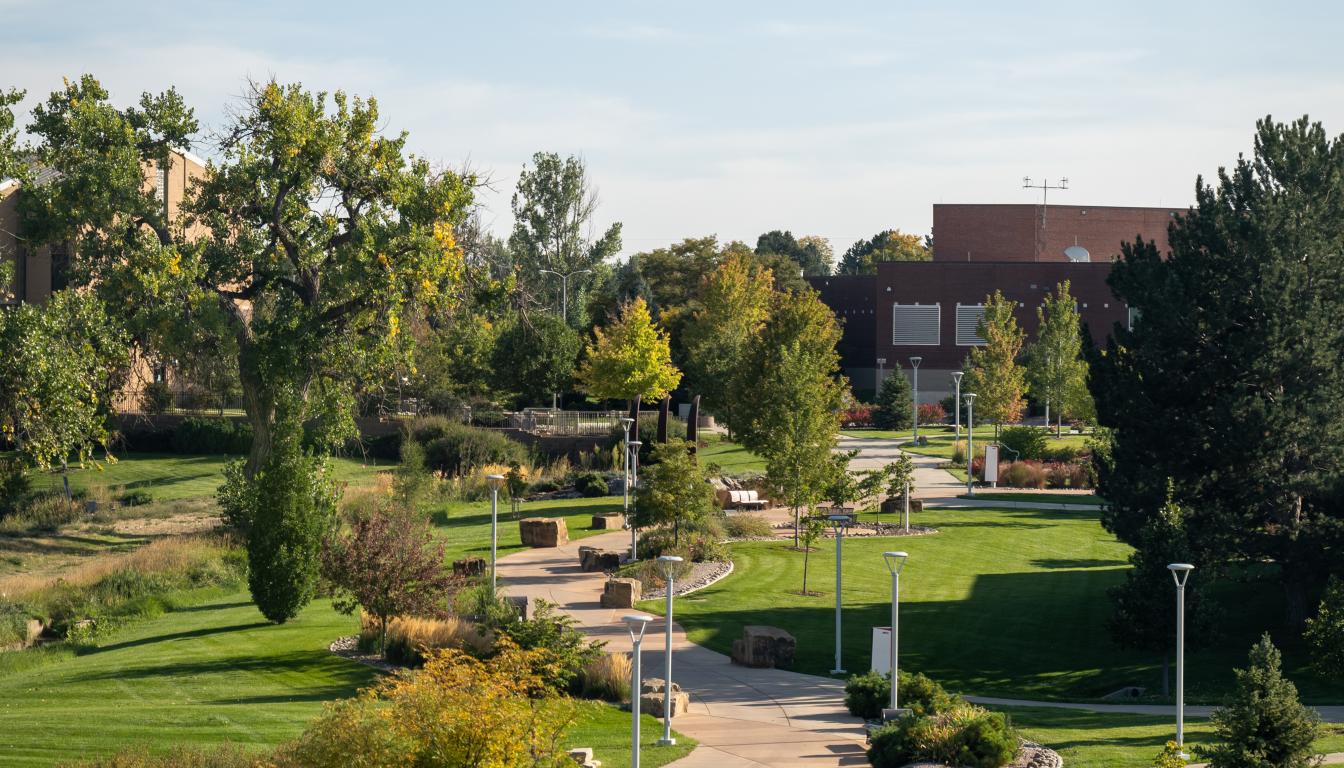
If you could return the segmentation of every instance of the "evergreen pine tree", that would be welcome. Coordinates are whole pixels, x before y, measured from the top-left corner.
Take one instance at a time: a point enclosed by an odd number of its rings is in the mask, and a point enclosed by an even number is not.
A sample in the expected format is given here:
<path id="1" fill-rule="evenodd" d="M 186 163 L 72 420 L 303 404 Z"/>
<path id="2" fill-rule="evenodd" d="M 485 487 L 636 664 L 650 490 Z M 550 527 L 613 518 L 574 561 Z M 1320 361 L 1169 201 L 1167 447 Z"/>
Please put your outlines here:
<path id="1" fill-rule="evenodd" d="M 884 380 L 878 392 L 877 399 L 878 409 L 874 411 L 872 419 L 875 427 L 879 429 L 892 430 L 911 429 L 913 417 L 912 407 L 913 397 L 911 385 L 901 369 L 895 368 Z"/>
<path id="2" fill-rule="evenodd" d="M 1236 688 L 1226 705 L 1213 713 L 1212 719 L 1220 744 L 1201 752 L 1208 758 L 1210 768 L 1308 768 L 1316 763 L 1312 745 L 1320 732 L 1320 718 L 1314 711 L 1301 704 L 1294 684 L 1282 676 L 1280 653 L 1266 633 L 1250 652 L 1250 667 L 1236 671 Z"/>

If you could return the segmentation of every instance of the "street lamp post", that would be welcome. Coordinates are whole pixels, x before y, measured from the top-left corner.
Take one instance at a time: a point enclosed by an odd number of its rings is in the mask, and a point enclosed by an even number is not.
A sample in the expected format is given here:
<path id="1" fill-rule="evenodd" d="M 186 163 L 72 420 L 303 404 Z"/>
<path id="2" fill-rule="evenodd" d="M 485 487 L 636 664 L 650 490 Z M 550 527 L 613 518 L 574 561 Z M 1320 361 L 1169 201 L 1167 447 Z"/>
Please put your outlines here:
<path id="1" fill-rule="evenodd" d="M 968 444 L 967 449 L 967 496 L 974 496 L 973 483 L 973 463 L 974 453 L 973 422 L 973 405 L 976 394 L 969 393 L 964 396 L 967 408 Z"/>
<path id="2" fill-rule="evenodd" d="M 891 682 L 890 708 L 894 717 L 898 708 L 898 653 L 900 574 L 908 555 L 905 551 L 885 551 L 883 556 L 892 577 L 891 620 L 889 653 Z"/>
<path id="3" fill-rule="evenodd" d="M 909 358 L 912 365 L 913 375 L 913 395 L 912 400 L 913 422 L 913 442 L 918 443 L 918 413 L 918 401 L 919 391 L 918 374 L 919 366 L 922 361 L 922 357 L 918 356 L 913 356 Z"/>
<path id="4" fill-rule="evenodd" d="M 658 745 L 675 745 L 676 741 L 671 735 L 670 723 L 671 713 L 672 685 L 671 669 L 672 665 L 672 642 L 674 579 L 676 567 L 683 561 L 683 557 L 664 555 L 658 558 L 660 568 L 665 579 L 666 595 L 664 687 L 664 701 L 663 716 L 664 728 L 663 737 L 659 740 Z"/>
<path id="5" fill-rule="evenodd" d="M 1177 589 L 1177 638 L 1176 681 L 1176 742 L 1178 750 L 1184 755 L 1183 743 L 1184 668 L 1184 595 L 1186 583 L 1194 566 L 1187 563 L 1174 563 L 1167 566 L 1172 573 Z"/>
<path id="6" fill-rule="evenodd" d="M 954 443 L 960 440 L 960 400 L 961 402 L 960 388 L 963 372 L 959 371 L 952 373 L 955 388 L 954 401 L 954 422 L 955 426 Z"/>
<path id="7" fill-rule="evenodd" d="M 846 673 L 841 664 L 842 620 L 842 541 L 843 527 L 850 519 L 848 515 L 831 514 L 827 516 L 834 530 L 836 542 L 836 579 L 835 589 L 836 593 L 835 610 L 835 664 L 830 673 L 834 675 Z"/>
<path id="8" fill-rule="evenodd" d="M 496 593 L 496 569 L 497 547 L 497 504 L 498 492 L 505 482 L 505 476 L 498 474 L 489 474 L 486 479 L 491 491 L 491 554 L 490 569 L 491 591 L 492 598 Z"/>
<path id="9" fill-rule="evenodd" d="M 641 669 L 641 643 L 647 625 L 653 620 L 651 616 L 631 614 L 623 617 L 633 643 L 631 689 L 632 735 L 632 753 L 631 764 L 632 768 L 640 768 L 640 707 Z"/>
<path id="10" fill-rule="evenodd" d="M 638 477 L 639 451 L 643 441 L 635 440 L 628 442 L 628 458 L 631 468 L 631 486 L 637 491 Z M 637 530 L 632 519 L 627 516 L 626 525 L 630 528 L 631 536 L 630 558 L 632 561 L 637 560 Z"/>
<path id="11" fill-rule="evenodd" d="M 630 429 L 634 422 L 633 418 L 626 417 L 619 419 L 624 433 L 623 442 L 623 513 L 627 519 L 629 516 L 629 502 L 630 470 L 629 437 Z"/>
<path id="12" fill-rule="evenodd" d="M 883 373 L 886 362 L 886 358 L 876 358 L 877 366 L 878 366 L 876 379 L 875 392 L 877 392 L 881 390 L 883 379 Z"/>
<path id="13" fill-rule="evenodd" d="M 589 273 L 593 270 L 587 269 L 578 270 L 565 274 L 555 271 L 542 268 L 541 273 L 547 273 L 558 276 L 562 279 L 562 318 L 567 325 L 568 320 L 567 313 L 567 282 L 569 278 L 575 275 Z"/>

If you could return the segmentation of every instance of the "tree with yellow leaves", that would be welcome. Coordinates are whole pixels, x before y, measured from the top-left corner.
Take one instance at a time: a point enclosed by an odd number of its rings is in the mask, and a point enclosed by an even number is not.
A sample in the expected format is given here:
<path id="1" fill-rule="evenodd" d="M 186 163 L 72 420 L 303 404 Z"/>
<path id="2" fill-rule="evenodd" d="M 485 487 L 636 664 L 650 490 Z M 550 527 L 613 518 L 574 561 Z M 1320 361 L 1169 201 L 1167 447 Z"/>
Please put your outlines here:
<path id="1" fill-rule="evenodd" d="M 655 325 L 644 299 L 637 298 L 622 305 L 619 317 L 605 329 L 594 328 L 594 341 L 589 345 L 579 373 L 580 382 L 591 398 L 632 400 L 638 397 L 648 401 L 660 400 L 679 384 L 683 373 L 672 363 L 668 335 Z"/>

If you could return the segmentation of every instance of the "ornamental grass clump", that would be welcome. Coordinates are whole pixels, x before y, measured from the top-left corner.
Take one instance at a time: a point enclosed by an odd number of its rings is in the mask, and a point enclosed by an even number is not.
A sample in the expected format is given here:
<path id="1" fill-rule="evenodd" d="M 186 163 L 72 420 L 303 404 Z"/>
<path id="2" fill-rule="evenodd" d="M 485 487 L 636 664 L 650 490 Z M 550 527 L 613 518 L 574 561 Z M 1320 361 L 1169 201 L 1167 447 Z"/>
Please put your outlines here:
<path id="1" fill-rule="evenodd" d="M 436 618 L 414 617 L 394 617 L 387 622 L 385 640 L 383 640 L 383 623 L 376 617 L 361 611 L 360 647 L 374 650 L 384 641 L 383 656 L 391 663 L 413 667 L 422 666 L 430 652 L 447 649 L 463 650 L 476 656 L 488 656 L 493 646 L 492 638 L 471 622 L 456 617 Z"/>
<path id="2" fill-rule="evenodd" d="M 579 687 L 582 697 L 620 703 L 629 701 L 631 689 L 631 663 L 629 655 L 624 653 L 606 653 L 587 664 L 579 674 Z"/>

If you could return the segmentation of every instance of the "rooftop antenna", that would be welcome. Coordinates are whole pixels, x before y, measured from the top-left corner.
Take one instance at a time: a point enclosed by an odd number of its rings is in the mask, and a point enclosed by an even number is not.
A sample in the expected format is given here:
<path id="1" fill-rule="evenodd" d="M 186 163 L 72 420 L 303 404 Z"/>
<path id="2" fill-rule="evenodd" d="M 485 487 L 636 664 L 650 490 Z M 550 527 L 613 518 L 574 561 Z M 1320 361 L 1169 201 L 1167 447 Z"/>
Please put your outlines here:
<path id="1" fill-rule="evenodd" d="M 1051 189 L 1062 190 L 1067 190 L 1069 182 L 1067 177 L 1060 179 L 1058 183 L 1053 185 L 1046 178 L 1037 184 L 1033 184 L 1030 177 L 1023 176 L 1023 188 L 1036 189 L 1042 190 L 1041 233 L 1037 240 L 1035 259 L 1039 261 L 1041 252 L 1043 250 L 1046 231 L 1048 204 L 1048 193 Z"/>

